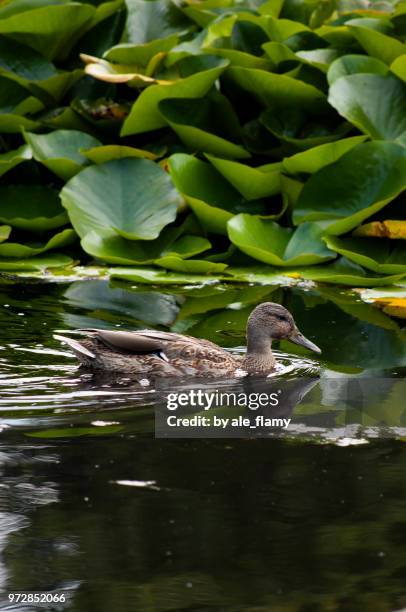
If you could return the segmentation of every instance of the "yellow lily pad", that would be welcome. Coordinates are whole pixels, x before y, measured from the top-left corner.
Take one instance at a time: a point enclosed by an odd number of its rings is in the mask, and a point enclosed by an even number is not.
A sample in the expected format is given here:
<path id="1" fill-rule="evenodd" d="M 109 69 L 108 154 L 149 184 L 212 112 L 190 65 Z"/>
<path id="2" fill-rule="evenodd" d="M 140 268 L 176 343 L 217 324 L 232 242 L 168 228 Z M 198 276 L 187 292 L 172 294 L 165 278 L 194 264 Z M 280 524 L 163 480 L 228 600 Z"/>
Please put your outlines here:
<path id="1" fill-rule="evenodd" d="M 406 239 L 406 221 L 402 220 L 388 220 L 384 221 L 377 221 L 368 223 L 360 226 L 354 230 L 353 235 L 361 237 L 372 237 L 396 239 Z"/>

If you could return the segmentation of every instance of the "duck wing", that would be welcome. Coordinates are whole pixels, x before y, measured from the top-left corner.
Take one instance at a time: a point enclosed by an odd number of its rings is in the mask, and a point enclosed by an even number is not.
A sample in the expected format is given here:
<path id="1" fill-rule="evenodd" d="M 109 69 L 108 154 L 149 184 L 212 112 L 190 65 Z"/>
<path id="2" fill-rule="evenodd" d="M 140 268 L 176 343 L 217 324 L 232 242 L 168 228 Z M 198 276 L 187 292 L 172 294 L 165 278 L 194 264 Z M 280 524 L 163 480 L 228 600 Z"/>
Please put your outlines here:
<path id="1" fill-rule="evenodd" d="M 79 331 L 83 334 L 100 341 L 112 350 L 119 352 L 138 354 L 149 354 L 154 353 L 164 358 L 175 359 L 181 358 L 188 359 L 211 359 L 215 361 L 230 357 L 229 353 L 215 344 L 207 340 L 202 340 L 189 336 L 174 333 L 151 330 L 129 331 L 121 331 L 98 329 L 83 329 Z"/>

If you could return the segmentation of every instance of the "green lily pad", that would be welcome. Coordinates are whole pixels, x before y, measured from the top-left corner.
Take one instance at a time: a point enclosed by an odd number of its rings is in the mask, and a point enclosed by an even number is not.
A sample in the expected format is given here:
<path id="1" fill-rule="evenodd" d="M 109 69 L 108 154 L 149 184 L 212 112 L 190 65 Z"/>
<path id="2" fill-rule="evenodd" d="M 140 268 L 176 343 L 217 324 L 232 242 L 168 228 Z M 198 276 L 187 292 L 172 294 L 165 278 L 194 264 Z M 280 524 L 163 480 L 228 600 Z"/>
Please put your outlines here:
<path id="1" fill-rule="evenodd" d="M 376 74 L 353 74 L 336 80 L 330 88 L 328 101 L 339 113 L 363 132 L 374 139 L 393 140 L 400 139 L 406 135 L 406 114 L 404 110 L 406 106 L 406 85 L 393 76 L 384 76 Z"/>
<path id="2" fill-rule="evenodd" d="M 209 231 L 226 234 L 226 223 L 233 216 L 232 207 L 243 201 L 240 195 L 210 164 L 201 161 L 190 155 L 182 154 L 175 154 L 170 157 L 168 164 L 170 174 L 176 186 L 183 195 L 203 226 Z"/>
<path id="3" fill-rule="evenodd" d="M 0 228 L 0 243 L 6 241 L 9 237 L 12 229 L 11 226 L 5 225 L 1 225 Z"/>
<path id="4" fill-rule="evenodd" d="M 398 78 L 405 82 L 406 82 L 406 54 L 401 56 L 394 60 L 390 67 L 391 72 L 395 74 Z"/>
<path id="5" fill-rule="evenodd" d="M 222 273 L 227 268 L 227 264 L 221 263 L 217 263 L 205 260 L 188 259 L 186 260 L 174 255 L 169 255 L 158 259 L 154 262 L 157 266 L 178 272 L 182 272 L 192 274 L 203 274 Z"/>
<path id="6" fill-rule="evenodd" d="M 119 145 L 100 145 L 86 150 L 82 149 L 80 153 L 91 161 L 96 164 L 100 164 L 117 159 L 130 158 L 141 158 L 153 160 L 157 159 L 157 155 L 150 151 L 139 149 L 134 147 Z"/>
<path id="7" fill-rule="evenodd" d="M 390 65 L 396 58 L 406 53 L 406 45 L 395 38 L 371 29 L 359 26 L 350 25 L 349 28 L 361 46 L 364 48 L 368 55 L 379 59 Z"/>
<path id="8" fill-rule="evenodd" d="M 331 120 L 327 118 L 318 118 L 314 119 L 304 114 L 300 109 L 281 110 L 277 113 L 272 109 L 267 109 L 260 116 L 260 121 L 272 135 L 279 139 L 285 146 L 289 150 L 305 150 L 340 139 L 350 131 L 351 127 L 349 124 L 343 123 L 336 126 L 331 125 Z"/>
<path id="9" fill-rule="evenodd" d="M 130 241 L 108 232 L 96 231 L 89 232 L 81 241 L 82 248 L 91 255 L 103 261 L 116 264 L 124 265 L 151 264 L 161 257 L 175 254 L 182 258 L 194 256 L 209 249 L 211 245 L 209 241 L 203 237 L 186 235 L 179 238 L 179 228 L 168 228 L 163 230 L 157 239 L 149 241 Z"/>
<path id="10" fill-rule="evenodd" d="M 233 111 L 227 100 L 225 108 L 206 98 L 202 99 L 167 99 L 160 102 L 158 107 L 161 114 L 183 142 L 189 149 L 202 151 L 231 159 L 248 158 L 251 154 L 241 145 L 233 141 L 233 131 L 229 118 L 233 115 Z"/>
<path id="11" fill-rule="evenodd" d="M 238 67 L 231 67 L 227 72 L 227 76 L 242 88 L 250 93 L 262 104 L 266 107 L 272 106 L 279 109 L 296 108 L 316 114 L 317 112 L 326 108 L 326 99 L 324 94 L 314 86 L 284 75 L 272 73 L 261 70 Z"/>
<path id="12" fill-rule="evenodd" d="M 41 126 L 39 122 L 23 116 L 15 114 L 9 113 L 0 113 L 0 133 L 13 133 L 20 134 L 23 129 L 32 130 L 37 129 Z"/>
<path id="13" fill-rule="evenodd" d="M 67 214 L 63 209 L 57 191 L 49 187 L 36 185 L 11 185 L 0 187 L 0 199 L 1 203 L 0 212 L 0 222 L 6 223 L 14 227 L 35 232 L 40 232 L 54 229 L 66 224 L 69 220 Z"/>
<path id="14" fill-rule="evenodd" d="M 71 229 L 66 229 L 53 236 L 45 243 L 41 244 L 40 243 L 22 244 L 7 242 L 0 245 L 0 258 L 4 257 L 9 258 L 25 258 L 32 257 L 53 249 L 62 248 L 71 244 L 76 240 L 76 233 Z"/>
<path id="15" fill-rule="evenodd" d="M 280 192 L 280 174 L 281 164 L 276 163 L 272 167 L 265 171 L 236 162 L 218 158 L 211 155 L 205 155 L 210 162 L 223 177 L 236 188 L 246 200 L 253 200 L 273 195 Z"/>
<path id="16" fill-rule="evenodd" d="M 203 284 L 208 282 L 212 282 L 215 278 L 211 276 L 196 274 L 191 275 L 187 273 L 166 272 L 162 269 L 146 268 L 118 268 L 110 268 L 110 277 L 129 281 L 131 282 L 147 284 L 169 284 L 178 285 Z M 222 276 L 217 276 L 217 280 L 221 280 Z"/>
<path id="17" fill-rule="evenodd" d="M 22 162 L 28 160 L 32 158 L 32 152 L 30 147 L 26 145 L 22 145 L 22 146 L 15 150 L 6 153 L 0 154 L 0 176 L 1 176 Z"/>
<path id="18" fill-rule="evenodd" d="M 232 218 L 227 224 L 230 241 L 246 254 L 260 261 L 276 266 L 305 266 L 319 263 L 335 258 L 335 253 L 327 248 L 321 238 L 322 230 L 317 224 L 305 223 L 295 230 L 284 228 L 274 222 L 257 218 L 246 214 L 241 214 Z"/>
<path id="19" fill-rule="evenodd" d="M 226 60 L 207 55 L 198 57 L 188 57 L 178 63 L 181 74 L 184 65 L 189 75 L 164 85 L 153 85 L 143 90 L 133 105 L 129 115 L 124 122 L 121 132 L 122 136 L 141 133 L 166 126 L 166 122 L 159 111 L 158 106 L 161 101 L 167 98 L 200 98 L 206 94 L 229 64 Z"/>
<path id="20" fill-rule="evenodd" d="M 293 212 L 293 220 L 296 225 L 307 221 L 330 221 L 325 233 L 337 235 L 348 231 L 359 225 L 362 221 L 381 209 L 404 189 L 406 184 L 406 149 L 398 144 L 386 142 L 368 142 L 357 145 L 334 163 L 321 169 L 309 178 L 300 194 Z"/>
<path id="21" fill-rule="evenodd" d="M 334 61 L 329 68 L 327 75 L 327 79 L 330 86 L 338 79 L 344 76 L 348 76 L 353 74 L 368 73 L 378 74 L 384 76 L 388 73 L 389 70 L 387 65 L 378 59 L 363 55 L 352 54 L 342 56 Z"/>
<path id="22" fill-rule="evenodd" d="M 101 144 L 97 139 L 84 132 L 73 130 L 57 130 L 45 135 L 39 135 L 26 132 L 24 135 L 27 142 L 31 147 L 34 159 L 42 163 L 63 180 L 67 181 L 80 171 L 84 165 L 88 163 L 88 159 L 80 153 L 80 149 L 94 148 Z"/>
<path id="23" fill-rule="evenodd" d="M 172 35 L 187 31 L 190 27 L 190 23 L 176 5 L 168 0 L 125 0 L 127 11 L 127 19 L 123 36 L 123 42 L 141 44 L 160 39 L 166 38 Z"/>
<path id="24" fill-rule="evenodd" d="M 324 240 L 329 248 L 344 256 L 348 259 L 370 270 L 379 274 L 391 274 L 406 273 L 406 245 L 400 244 L 393 245 L 389 240 L 362 238 L 348 238 L 342 239 L 332 236 L 326 236 Z"/>
<path id="25" fill-rule="evenodd" d="M 121 43 L 112 47 L 104 53 L 103 58 L 111 62 L 122 64 L 146 66 L 155 55 L 159 53 L 165 53 L 175 46 L 178 40 L 178 34 L 173 34 L 165 38 L 157 38 L 148 42 L 138 43 Z"/>
<path id="26" fill-rule="evenodd" d="M 32 271 L 36 270 L 43 271 L 49 268 L 62 268 L 70 266 L 73 264 L 73 259 L 65 255 L 54 253 L 44 256 L 41 255 L 34 257 L 22 259 L 4 258 L 0 258 L 0 270 L 11 271 Z"/>
<path id="27" fill-rule="evenodd" d="M 6 17 L 0 18 L 0 34 L 4 34 L 35 49 L 48 59 L 64 59 L 91 22 L 95 13 L 94 7 L 76 2 L 68 2 L 61 4 L 55 4 L 29 10 Z"/>
<path id="28" fill-rule="evenodd" d="M 369 274 L 362 268 L 358 265 L 342 257 L 336 262 L 327 266 L 302 269 L 297 270 L 297 275 L 304 279 L 335 284 L 348 285 L 354 287 L 369 287 L 384 286 L 397 283 L 406 278 L 406 274 L 398 274 L 386 276 L 380 276 Z M 290 273 L 294 273 L 293 269 Z"/>
<path id="29" fill-rule="evenodd" d="M 285 171 L 290 174 L 308 173 L 313 174 L 322 168 L 338 160 L 340 157 L 353 148 L 366 140 L 367 136 L 356 136 L 317 146 L 289 157 L 283 159 L 282 166 Z"/>
<path id="30" fill-rule="evenodd" d="M 79 236 L 83 239 L 89 231 L 107 231 L 131 240 L 152 240 L 158 236 L 163 227 L 175 219 L 178 207 L 181 203 L 181 198 L 167 174 L 154 162 L 144 159 L 119 159 L 85 169 L 67 183 L 61 192 L 62 203 L 67 210 L 72 224 Z"/>

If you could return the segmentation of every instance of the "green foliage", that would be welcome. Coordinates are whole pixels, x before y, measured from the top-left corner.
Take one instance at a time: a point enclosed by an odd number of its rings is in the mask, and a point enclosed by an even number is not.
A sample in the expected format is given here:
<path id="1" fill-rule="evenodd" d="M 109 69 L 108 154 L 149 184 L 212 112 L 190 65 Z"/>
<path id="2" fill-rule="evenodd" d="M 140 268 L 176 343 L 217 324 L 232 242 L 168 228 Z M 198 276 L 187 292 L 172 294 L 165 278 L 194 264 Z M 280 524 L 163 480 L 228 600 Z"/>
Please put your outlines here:
<path id="1" fill-rule="evenodd" d="M 91 2 L 64 0 L 12 0 L 0 5 L 0 269 L 40 269 L 71 264 L 71 256 L 46 251 L 65 251 L 84 263 L 94 260 L 121 267 L 112 274 L 141 282 L 200 282 L 205 278 L 270 282 L 282 272 L 317 281 L 368 286 L 401 281 L 406 275 L 406 253 L 401 239 L 346 236 L 363 224 L 388 219 L 400 223 L 406 216 L 400 204 L 406 181 L 406 46 L 402 35 L 404 11 L 387 1 L 365 11 L 364 2 L 289 0 L 210 0 L 176 3 L 166 0 L 120 0 Z"/>

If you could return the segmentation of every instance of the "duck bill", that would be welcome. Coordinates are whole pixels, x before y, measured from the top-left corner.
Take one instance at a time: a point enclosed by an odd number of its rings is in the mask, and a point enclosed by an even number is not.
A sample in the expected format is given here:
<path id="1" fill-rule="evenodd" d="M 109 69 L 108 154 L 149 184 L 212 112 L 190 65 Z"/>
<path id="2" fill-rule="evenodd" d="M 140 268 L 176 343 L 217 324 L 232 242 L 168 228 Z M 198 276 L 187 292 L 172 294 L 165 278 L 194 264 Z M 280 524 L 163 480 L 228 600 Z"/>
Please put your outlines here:
<path id="1" fill-rule="evenodd" d="M 289 336 L 289 340 L 294 343 L 298 345 L 302 346 L 316 353 L 321 353 L 321 349 L 315 344 L 308 339 L 296 328 L 293 333 Z"/>

